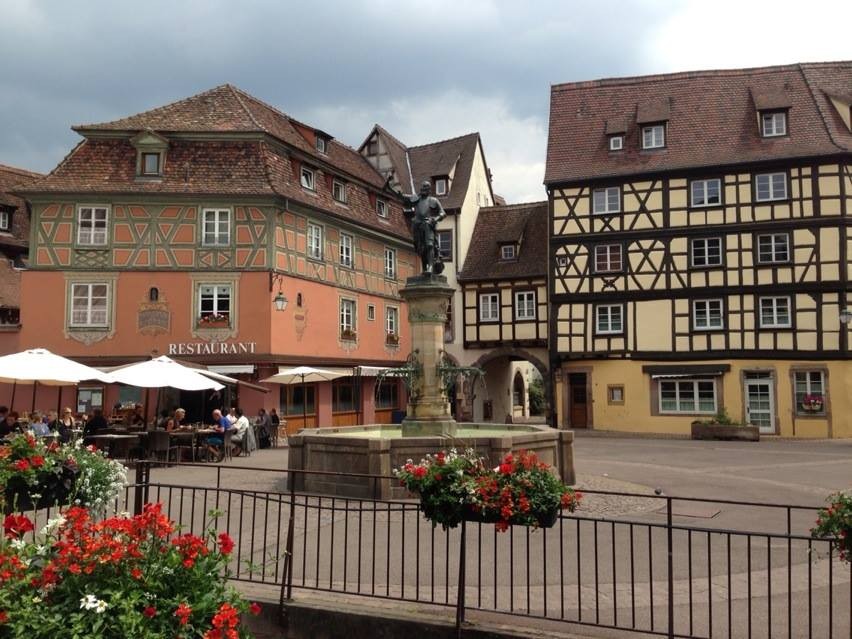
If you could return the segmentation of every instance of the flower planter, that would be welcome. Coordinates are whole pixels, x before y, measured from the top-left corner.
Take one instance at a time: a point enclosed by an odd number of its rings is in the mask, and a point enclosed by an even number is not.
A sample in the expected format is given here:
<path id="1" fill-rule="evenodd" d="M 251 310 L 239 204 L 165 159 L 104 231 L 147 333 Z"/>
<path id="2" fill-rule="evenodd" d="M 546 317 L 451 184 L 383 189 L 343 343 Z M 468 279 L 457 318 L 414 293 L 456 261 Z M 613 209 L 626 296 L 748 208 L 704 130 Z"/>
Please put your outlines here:
<path id="1" fill-rule="evenodd" d="M 78 473 L 75 469 L 65 466 L 59 474 L 48 476 L 45 481 L 33 486 L 13 481 L 6 487 L 4 495 L 3 514 L 8 514 L 16 512 L 23 512 L 42 509 L 58 505 L 66 505 L 74 491 Z M 33 495 L 39 495 L 38 500 L 33 500 Z"/>
<path id="2" fill-rule="evenodd" d="M 802 409 L 806 412 L 813 413 L 820 413 L 823 409 L 823 404 L 820 402 L 814 402 L 810 403 L 802 403 L 801 405 Z"/>
<path id="3" fill-rule="evenodd" d="M 227 318 L 222 320 L 200 320 L 198 323 L 198 328 L 204 329 L 207 328 L 211 329 L 220 328 L 230 328 L 230 322 Z"/>
<path id="4" fill-rule="evenodd" d="M 464 513 L 462 518 L 468 522 L 491 524 L 495 524 L 501 521 L 499 513 L 492 511 L 485 511 L 477 512 L 469 508 Z M 534 516 L 538 523 L 538 528 L 552 528 L 559 519 L 560 509 L 556 508 L 550 510 L 534 513 Z M 528 524 L 519 523 L 510 520 L 508 525 L 516 526 L 514 525 L 524 526 Z"/>
<path id="5" fill-rule="evenodd" d="M 695 440 L 717 440 L 740 441 L 759 441 L 760 433 L 758 426 L 733 425 L 710 423 L 697 421 L 691 423 L 691 438 Z"/>

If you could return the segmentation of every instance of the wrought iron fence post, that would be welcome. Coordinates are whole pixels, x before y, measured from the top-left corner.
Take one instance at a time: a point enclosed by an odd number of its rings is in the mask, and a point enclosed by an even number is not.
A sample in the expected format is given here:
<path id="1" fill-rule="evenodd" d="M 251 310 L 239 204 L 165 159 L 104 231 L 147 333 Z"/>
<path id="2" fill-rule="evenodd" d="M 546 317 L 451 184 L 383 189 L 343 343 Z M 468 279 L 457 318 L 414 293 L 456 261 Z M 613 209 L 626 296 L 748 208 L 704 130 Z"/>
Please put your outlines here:
<path id="1" fill-rule="evenodd" d="M 292 599 L 293 552 L 294 542 L 295 506 L 295 490 L 296 482 L 292 471 L 288 471 L 289 489 L 289 508 L 287 537 L 285 547 L 285 552 L 283 576 L 279 606 L 279 617 L 285 629 L 287 626 L 287 613 L 284 602 Z"/>
<path id="2" fill-rule="evenodd" d="M 462 519 L 461 526 L 461 533 L 459 561 L 458 591 L 457 596 L 456 625 L 457 637 L 461 639 L 462 635 L 462 625 L 465 619 L 465 601 L 466 579 L 466 521 Z"/>
<path id="3" fill-rule="evenodd" d="M 673 565 L 673 534 L 672 511 L 672 497 L 666 496 L 667 510 L 667 570 L 668 592 L 668 637 L 671 639 L 674 637 L 674 595 L 673 588 L 674 584 Z M 708 592 L 708 596 L 712 596 L 712 592 Z"/>
<path id="4" fill-rule="evenodd" d="M 148 487 L 150 480 L 150 467 L 147 462 L 140 460 L 136 464 L 135 479 L 134 502 L 134 514 L 137 515 L 142 513 L 145 501 L 147 503 Z"/>

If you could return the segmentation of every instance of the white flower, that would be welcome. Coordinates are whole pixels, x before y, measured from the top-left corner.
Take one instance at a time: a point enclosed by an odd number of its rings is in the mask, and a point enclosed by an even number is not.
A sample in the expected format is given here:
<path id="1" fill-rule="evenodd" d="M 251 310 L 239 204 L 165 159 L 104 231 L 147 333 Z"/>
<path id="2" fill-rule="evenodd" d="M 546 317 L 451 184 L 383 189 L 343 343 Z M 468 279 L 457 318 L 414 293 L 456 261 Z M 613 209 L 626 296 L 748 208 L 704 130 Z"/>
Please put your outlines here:
<path id="1" fill-rule="evenodd" d="M 95 608 L 96 613 L 102 613 L 106 610 L 108 606 L 106 602 L 99 600 Z"/>
<path id="2" fill-rule="evenodd" d="M 32 603 L 37 604 L 42 602 L 42 598 L 37 596 L 36 596 L 32 598 Z"/>
<path id="3" fill-rule="evenodd" d="M 18 538 L 11 540 L 10 545 L 14 550 L 20 551 L 26 548 L 26 543 L 23 539 Z"/>
<path id="4" fill-rule="evenodd" d="M 98 614 L 102 613 L 107 609 L 108 605 L 105 601 L 99 599 L 93 595 L 89 594 L 80 599 L 80 609 L 93 610 Z"/>
<path id="5" fill-rule="evenodd" d="M 60 515 L 56 517 L 48 520 L 45 526 L 41 529 L 40 534 L 44 536 L 52 534 L 57 529 L 65 524 L 66 520 L 64 516 Z"/>

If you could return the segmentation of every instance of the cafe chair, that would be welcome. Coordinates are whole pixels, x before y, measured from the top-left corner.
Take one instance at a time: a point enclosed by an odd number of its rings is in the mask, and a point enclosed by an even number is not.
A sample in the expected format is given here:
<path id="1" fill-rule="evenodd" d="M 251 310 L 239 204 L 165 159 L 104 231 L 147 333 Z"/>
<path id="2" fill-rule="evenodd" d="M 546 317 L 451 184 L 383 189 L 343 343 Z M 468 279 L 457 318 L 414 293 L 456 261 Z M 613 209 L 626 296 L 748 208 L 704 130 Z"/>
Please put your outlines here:
<path id="1" fill-rule="evenodd" d="M 148 435 L 148 439 L 147 456 L 149 460 L 154 460 L 164 462 L 168 464 L 171 452 L 175 450 L 175 461 L 178 460 L 177 452 L 178 448 L 171 446 L 171 440 L 168 432 L 164 431 L 151 431 Z"/>

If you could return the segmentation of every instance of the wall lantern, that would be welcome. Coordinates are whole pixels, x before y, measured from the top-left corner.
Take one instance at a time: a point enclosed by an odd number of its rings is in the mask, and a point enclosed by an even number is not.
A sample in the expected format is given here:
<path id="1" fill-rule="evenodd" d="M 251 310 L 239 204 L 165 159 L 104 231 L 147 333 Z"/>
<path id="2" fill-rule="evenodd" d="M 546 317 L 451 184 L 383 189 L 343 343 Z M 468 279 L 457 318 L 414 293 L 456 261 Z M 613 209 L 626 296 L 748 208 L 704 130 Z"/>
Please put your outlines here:
<path id="1" fill-rule="evenodd" d="M 852 319 L 852 311 L 848 308 L 843 308 L 840 312 L 839 318 L 841 323 L 845 325 L 849 324 Z"/>
<path id="2" fill-rule="evenodd" d="M 284 311 L 287 307 L 288 303 L 288 299 L 283 293 L 282 288 L 284 275 L 280 273 L 274 273 L 270 272 L 270 293 L 273 289 L 273 285 L 277 280 L 278 286 L 278 291 L 273 300 L 276 311 Z"/>

